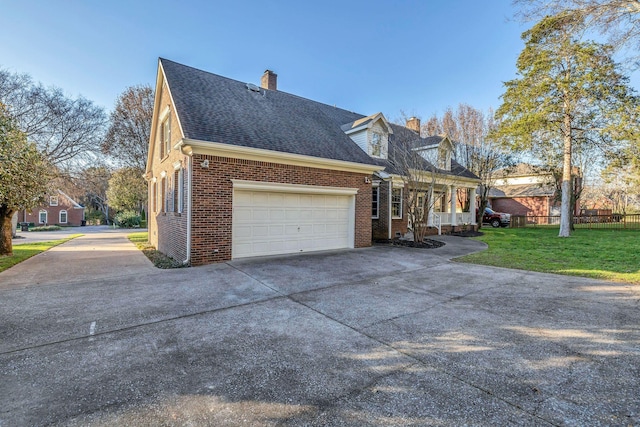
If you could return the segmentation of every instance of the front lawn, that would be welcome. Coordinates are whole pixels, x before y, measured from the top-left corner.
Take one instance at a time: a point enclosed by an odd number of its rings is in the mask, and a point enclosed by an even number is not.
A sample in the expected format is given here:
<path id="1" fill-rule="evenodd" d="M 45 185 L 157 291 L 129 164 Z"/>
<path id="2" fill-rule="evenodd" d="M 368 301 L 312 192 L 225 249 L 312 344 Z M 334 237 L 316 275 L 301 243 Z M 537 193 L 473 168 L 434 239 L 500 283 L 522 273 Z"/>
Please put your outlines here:
<path id="1" fill-rule="evenodd" d="M 640 284 L 640 231 L 634 230 L 578 229 L 568 238 L 558 238 L 558 228 L 550 229 L 537 227 L 533 228 L 496 229 L 482 228 L 485 235 L 475 238 L 488 244 L 488 250 L 456 259 L 455 261 L 542 272 L 581 276 L 636 284 Z"/>
<path id="2" fill-rule="evenodd" d="M 82 236 L 82 234 L 75 234 L 71 236 L 63 239 L 51 241 L 19 244 L 13 244 L 13 256 L 0 256 L 0 272 L 1 272 L 33 256 L 45 251 L 55 246 L 59 245 L 77 237 Z"/>

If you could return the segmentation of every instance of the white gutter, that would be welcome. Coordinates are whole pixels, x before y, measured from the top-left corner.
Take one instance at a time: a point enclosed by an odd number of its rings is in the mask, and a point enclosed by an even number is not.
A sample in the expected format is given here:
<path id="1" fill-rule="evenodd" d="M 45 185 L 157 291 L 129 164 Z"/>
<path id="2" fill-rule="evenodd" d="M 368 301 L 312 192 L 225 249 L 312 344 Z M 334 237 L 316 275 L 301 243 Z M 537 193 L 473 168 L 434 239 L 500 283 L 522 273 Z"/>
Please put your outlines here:
<path id="1" fill-rule="evenodd" d="M 388 185 L 388 215 L 389 213 L 388 222 L 388 237 L 390 241 L 393 238 L 392 233 L 392 204 L 391 206 L 392 200 L 393 181 L 394 180 L 390 179 L 387 181 Z"/>
<path id="2" fill-rule="evenodd" d="M 192 185 L 193 163 L 192 151 L 191 147 L 183 145 L 180 141 L 175 148 L 180 148 L 182 153 L 187 155 L 187 201 L 187 220 L 186 255 L 186 259 L 182 262 L 185 266 L 190 263 L 191 254 L 192 216 Z"/>

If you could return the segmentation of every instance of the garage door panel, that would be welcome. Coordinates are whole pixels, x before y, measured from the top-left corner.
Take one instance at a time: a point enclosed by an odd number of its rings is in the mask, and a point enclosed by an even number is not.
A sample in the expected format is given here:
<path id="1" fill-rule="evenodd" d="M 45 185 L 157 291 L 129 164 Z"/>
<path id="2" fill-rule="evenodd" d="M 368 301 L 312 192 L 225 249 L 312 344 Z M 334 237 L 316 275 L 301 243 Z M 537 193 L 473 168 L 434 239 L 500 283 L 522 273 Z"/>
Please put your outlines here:
<path id="1" fill-rule="evenodd" d="M 354 196 L 270 192 L 262 191 L 238 190 L 234 193 L 233 222 L 233 258 L 313 251 L 353 247 L 353 236 L 351 228 L 353 227 L 352 208 Z"/>

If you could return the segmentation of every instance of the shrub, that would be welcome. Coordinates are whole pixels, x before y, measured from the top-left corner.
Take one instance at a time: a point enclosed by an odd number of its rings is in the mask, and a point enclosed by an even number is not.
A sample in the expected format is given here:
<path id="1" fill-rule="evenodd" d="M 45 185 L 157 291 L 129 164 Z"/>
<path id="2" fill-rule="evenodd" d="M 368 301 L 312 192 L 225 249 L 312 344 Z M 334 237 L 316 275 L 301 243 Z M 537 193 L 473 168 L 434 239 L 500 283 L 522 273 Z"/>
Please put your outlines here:
<path id="1" fill-rule="evenodd" d="M 39 232 L 40 231 L 56 231 L 61 230 L 61 227 L 56 225 L 51 225 L 47 226 L 40 226 L 31 228 L 29 231 Z"/>
<path id="2" fill-rule="evenodd" d="M 133 211 L 128 210 L 117 213 L 114 218 L 114 222 L 120 227 L 125 228 L 135 228 L 140 227 L 141 217 Z"/>
<path id="3" fill-rule="evenodd" d="M 85 215 L 85 218 L 87 222 L 87 224 L 92 225 L 100 225 L 105 223 L 105 216 L 103 212 L 96 210 L 88 210 Z"/>

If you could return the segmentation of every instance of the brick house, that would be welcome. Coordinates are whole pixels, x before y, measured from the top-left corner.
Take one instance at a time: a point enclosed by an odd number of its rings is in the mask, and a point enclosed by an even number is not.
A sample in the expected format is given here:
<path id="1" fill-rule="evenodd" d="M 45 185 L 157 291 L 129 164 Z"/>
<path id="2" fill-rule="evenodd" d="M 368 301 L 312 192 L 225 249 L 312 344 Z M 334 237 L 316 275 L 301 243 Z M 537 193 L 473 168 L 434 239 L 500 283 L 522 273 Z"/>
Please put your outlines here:
<path id="1" fill-rule="evenodd" d="M 494 186 L 490 191 L 489 198 L 489 204 L 495 211 L 509 213 L 513 215 L 531 216 L 536 217 L 559 216 L 561 203 L 554 175 L 548 170 L 528 164 L 521 163 L 511 168 L 507 168 L 496 172 Z M 580 185 L 580 179 L 574 176 L 574 189 Z M 574 211 L 574 215 L 579 214 L 579 206 L 577 202 Z"/>
<path id="2" fill-rule="evenodd" d="M 409 132 L 416 143 L 424 143 L 417 132 L 389 123 L 381 113 L 366 116 L 299 97 L 277 90 L 277 75 L 267 69 L 259 86 L 233 80 L 160 58 L 155 93 L 155 101 L 146 174 L 149 185 L 149 240 L 158 250 L 186 264 L 199 265 L 239 258 L 371 246 L 373 230 L 382 228 L 371 221 L 376 210 L 378 224 L 390 217 L 393 226 L 386 225 L 386 235 L 408 231 L 402 203 L 402 183 L 390 167 L 388 155 L 393 151 L 394 135 Z M 469 188 L 477 186 L 472 175 L 467 178 Z"/>
<path id="3" fill-rule="evenodd" d="M 44 225 L 80 226 L 84 218 L 85 208 L 79 204 L 61 190 L 57 190 L 52 194 L 45 196 L 45 203 L 31 210 L 24 210 L 18 213 L 18 222 L 25 222 L 32 223 L 37 226 Z"/>

